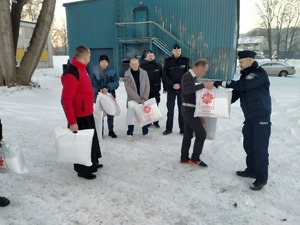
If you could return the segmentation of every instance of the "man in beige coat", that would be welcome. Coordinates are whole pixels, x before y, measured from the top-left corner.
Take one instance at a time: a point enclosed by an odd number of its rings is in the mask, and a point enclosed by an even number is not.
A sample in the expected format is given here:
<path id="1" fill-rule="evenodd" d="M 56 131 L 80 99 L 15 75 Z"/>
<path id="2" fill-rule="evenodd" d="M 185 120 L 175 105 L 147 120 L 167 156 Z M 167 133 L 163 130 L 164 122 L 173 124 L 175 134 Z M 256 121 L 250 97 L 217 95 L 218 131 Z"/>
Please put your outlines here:
<path id="1" fill-rule="evenodd" d="M 139 67 L 139 63 L 138 59 L 134 58 L 133 57 L 130 61 L 130 68 L 125 72 L 124 77 L 125 89 L 127 93 L 127 103 L 131 100 L 135 101 L 140 104 L 142 104 L 147 100 L 148 100 L 150 89 L 150 84 L 148 76 L 146 71 L 140 68 Z M 134 125 L 128 125 L 127 136 L 127 140 L 132 140 L 134 128 Z M 148 126 L 146 125 L 142 127 L 142 131 L 143 135 L 147 135 L 148 133 Z"/>

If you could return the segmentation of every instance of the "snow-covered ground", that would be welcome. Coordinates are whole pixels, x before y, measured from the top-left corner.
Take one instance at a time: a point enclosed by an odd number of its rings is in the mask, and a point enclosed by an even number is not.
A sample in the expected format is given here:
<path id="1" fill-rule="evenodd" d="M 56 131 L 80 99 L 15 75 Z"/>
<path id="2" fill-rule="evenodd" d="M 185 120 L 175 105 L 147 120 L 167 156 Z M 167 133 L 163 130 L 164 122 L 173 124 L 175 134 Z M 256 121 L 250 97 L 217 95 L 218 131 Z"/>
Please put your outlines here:
<path id="1" fill-rule="evenodd" d="M 300 225 L 300 152 L 300 108 L 299 104 L 300 94 L 300 61 L 294 60 L 287 62 L 296 66 L 297 74 L 289 77 L 270 77 L 273 109 L 272 120 L 272 133 L 269 150 L 270 160 L 268 184 L 260 191 L 256 192 L 248 189 L 254 179 L 237 177 L 235 171 L 245 169 L 245 154 L 243 150 L 241 130 L 243 121 L 243 116 L 238 102 L 232 105 L 231 119 L 218 119 L 216 140 L 205 142 L 202 158 L 208 165 L 206 170 L 194 165 L 183 165 L 179 163 L 180 151 L 182 137 L 179 133 L 176 116 L 173 133 L 166 136 L 161 135 L 165 128 L 166 116 L 161 120 L 161 129 L 151 128 L 149 136 L 144 137 L 139 127 L 135 128 L 136 143 L 126 141 L 125 109 L 126 94 L 122 81 L 117 92 L 117 99 L 122 111 L 115 119 L 115 131 L 119 138 L 113 139 L 107 136 L 107 123 L 105 122 L 105 135 L 101 144 L 103 168 L 97 172 L 97 178 L 93 180 L 80 179 L 73 170 L 73 164 L 55 162 L 54 129 L 66 125 L 66 120 L 60 104 L 61 85 L 60 80 L 62 64 L 66 62 L 66 57 L 54 57 L 55 69 L 37 69 L 32 79 L 40 84 L 41 88 L 0 87 L 0 115 L 4 129 L 4 141 L 22 149 L 29 169 L 27 174 L 0 173 L 1 186 L 0 195 L 11 199 L 11 205 L 0 209 L 0 225 L 7 225 L 151 225 L 278 225 Z M 160 108 L 163 114 L 166 115 L 166 94 L 162 94 Z"/>

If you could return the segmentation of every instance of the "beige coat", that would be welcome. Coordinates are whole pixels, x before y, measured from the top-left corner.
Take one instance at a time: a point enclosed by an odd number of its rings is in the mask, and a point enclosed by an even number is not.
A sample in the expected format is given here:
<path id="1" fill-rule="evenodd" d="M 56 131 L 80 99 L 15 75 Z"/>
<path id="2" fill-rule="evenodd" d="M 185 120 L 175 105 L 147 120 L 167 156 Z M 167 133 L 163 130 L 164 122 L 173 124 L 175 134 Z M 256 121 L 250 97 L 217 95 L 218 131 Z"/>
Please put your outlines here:
<path id="1" fill-rule="evenodd" d="M 140 96 L 138 95 L 136 86 L 135 81 L 131 72 L 131 68 L 130 68 L 125 72 L 124 77 L 125 89 L 127 93 L 127 102 L 126 106 L 128 103 L 128 101 L 133 100 L 140 104 L 141 100 L 148 100 L 150 91 L 150 84 L 147 72 L 144 70 L 140 68 L 139 67 L 140 73 L 139 77 L 140 79 Z"/>

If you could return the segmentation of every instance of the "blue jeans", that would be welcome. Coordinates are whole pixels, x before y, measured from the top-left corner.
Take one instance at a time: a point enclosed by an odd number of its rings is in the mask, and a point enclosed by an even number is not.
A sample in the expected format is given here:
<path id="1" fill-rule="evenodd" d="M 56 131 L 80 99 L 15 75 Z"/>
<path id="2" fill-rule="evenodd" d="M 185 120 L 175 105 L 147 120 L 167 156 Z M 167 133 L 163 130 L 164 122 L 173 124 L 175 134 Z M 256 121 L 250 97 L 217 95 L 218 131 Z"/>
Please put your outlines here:
<path id="1" fill-rule="evenodd" d="M 134 127 L 134 125 L 128 125 L 127 135 L 133 135 Z M 148 125 L 146 125 L 142 127 L 142 131 L 143 135 L 147 135 L 148 133 Z"/>

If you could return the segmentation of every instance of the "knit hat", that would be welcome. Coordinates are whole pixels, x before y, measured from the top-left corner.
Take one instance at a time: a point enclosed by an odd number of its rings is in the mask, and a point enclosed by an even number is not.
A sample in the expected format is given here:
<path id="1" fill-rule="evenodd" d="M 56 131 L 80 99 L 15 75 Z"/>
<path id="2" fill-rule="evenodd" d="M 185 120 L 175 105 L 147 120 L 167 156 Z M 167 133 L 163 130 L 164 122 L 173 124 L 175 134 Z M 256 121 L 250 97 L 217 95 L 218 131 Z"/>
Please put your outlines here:
<path id="1" fill-rule="evenodd" d="M 257 54 L 253 51 L 247 50 L 243 50 L 245 51 L 239 51 L 238 54 L 239 59 L 248 58 L 252 58 L 254 59 L 256 55 Z"/>
<path id="2" fill-rule="evenodd" d="M 101 55 L 99 58 L 99 62 L 101 62 L 102 60 L 106 60 L 109 64 L 109 59 L 107 55 Z"/>

